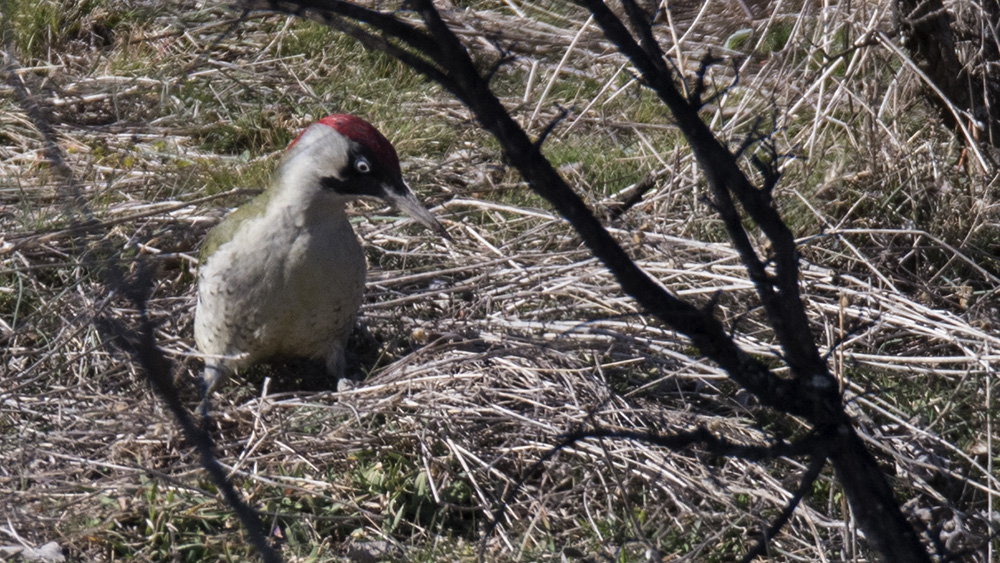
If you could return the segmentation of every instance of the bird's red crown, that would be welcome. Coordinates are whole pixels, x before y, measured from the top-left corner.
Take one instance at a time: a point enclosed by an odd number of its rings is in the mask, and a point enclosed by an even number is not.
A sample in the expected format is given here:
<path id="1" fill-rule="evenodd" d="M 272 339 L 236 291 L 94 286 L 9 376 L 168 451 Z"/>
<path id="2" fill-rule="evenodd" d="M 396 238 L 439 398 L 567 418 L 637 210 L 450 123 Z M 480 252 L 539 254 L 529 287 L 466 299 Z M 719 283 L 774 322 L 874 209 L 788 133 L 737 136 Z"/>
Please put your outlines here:
<path id="1" fill-rule="evenodd" d="M 371 150 L 380 165 L 398 173 L 400 172 L 398 156 L 391 142 L 368 122 L 355 116 L 347 114 L 332 114 L 316 122 L 330 127 L 345 137 Z M 295 145 L 304 133 L 304 131 L 289 145 L 289 149 Z"/>

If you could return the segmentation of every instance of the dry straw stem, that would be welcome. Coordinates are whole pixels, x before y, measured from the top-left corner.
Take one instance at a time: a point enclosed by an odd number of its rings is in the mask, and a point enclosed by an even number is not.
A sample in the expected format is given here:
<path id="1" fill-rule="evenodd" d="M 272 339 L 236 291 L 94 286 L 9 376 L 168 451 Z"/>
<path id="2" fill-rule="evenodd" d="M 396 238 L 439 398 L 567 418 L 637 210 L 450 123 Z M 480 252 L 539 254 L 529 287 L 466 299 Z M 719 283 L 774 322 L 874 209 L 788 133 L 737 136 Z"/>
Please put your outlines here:
<path id="1" fill-rule="evenodd" d="M 374 489 L 366 477 L 394 467 L 425 480 L 438 515 L 487 523 L 499 499 L 565 433 L 594 425 L 625 431 L 680 431 L 702 426 L 735 442 L 754 444 L 803 431 L 798 420 L 775 421 L 673 332 L 649 322 L 551 210 L 526 196 L 454 102 L 425 95 L 375 117 L 400 148 L 408 178 L 448 225 L 454 240 L 443 242 L 384 211 L 360 205 L 357 226 L 373 264 L 362 322 L 382 343 L 383 355 L 365 385 L 347 393 L 274 390 L 281 380 L 238 379 L 218 397 L 220 460 L 255 503 L 297 544 L 284 547 L 289 559 L 304 558 L 314 548 L 331 560 L 348 544 L 390 538 L 417 559 L 469 559 L 475 535 L 444 538 L 432 522 L 414 519 L 405 531 L 392 527 L 400 489 Z M 244 201 L 237 188 L 259 188 L 257 167 L 268 169 L 281 143 L 259 154 L 222 153 L 203 140 L 215 125 L 257 113 L 289 135 L 323 110 L 386 111 L 375 104 L 324 90 L 345 71 L 330 57 L 280 51 L 313 29 L 274 16 L 247 21 L 216 45 L 227 11 L 179 3 L 101 49 L 72 43 L 50 55 L 23 58 L 19 75 L 49 116 L 97 221 L 94 229 L 70 230 L 61 217 L 65 203 L 40 153 L 40 138 L 5 86 L 0 88 L 0 453 L 0 507 L 11 529 L 37 546 L 53 538 L 83 559 L 111 560 L 117 548 L 135 557 L 158 558 L 196 542 L 213 555 L 244 547 L 187 446 L 133 364 L 94 327 L 95 318 L 137 319 L 134 305 L 109 292 L 81 257 L 102 240 L 119 252 L 95 258 L 130 265 L 138 255 L 160 266 L 148 308 L 161 346 L 178 363 L 177 378 L 193 406 L 193 261 L 198 242 L 226 206 Z M 968 175 L 955 166 L 960 147 L 914 96 L 920 79 L 866 39 L 890 27 L 888 1 L 820 8 L 813 4 L 757 3 L 709 2 L 673 10 L 660 38 L 682 68 L 694 72 L 704 51 L 739 57 L 740 84 L 702 112 L 714 129 L 737 146 L 758 115 L 778 115 L 776 137 L 785 150 L 807 158 L 788 161 L 774 200 L 793 221 L 805 262 L 801 281 L 814 333 L 838 361 L 851 414 L 894 478 L 909 515 L 954 549 L 982 544 L 998 489 L 992 399 L 998 359 L 995 261 L 983 256 L 981 241 L 999 226 L 993 176 Z M 555 154 L 575 140 L 619 139 L 636 174 L 618 183 L 594 180 L 595 167 L 577 156 L 559 163 L 584 197 L 599 209 L 649 172 L 661 178 L 654 190 L 610 227 L 641 267 L 676 295 L 706 303 L 719 292 L 718 314 L 750 353 L 778 364 L 773 337 L 754 305 L 752 285 L 706 204 L 699 170 L 662 113 L 651 114 L 631 68 L 590 29 L 568 50 L 587 15 L 540 2 L 517 3 L 523 17 L 499 2 L 445 14 L 485 57 L 498 39 L 519 56 L 494 79 L 513 83 L 505 100 L 522 124 L 541 106 L 536 133 L 556 111 L 540 95 L 555 76 L 546 100 L 577 109 L 545 146 Z M 600 439 L 565 448 L 515 496 L 489 548 L 493 560 L 560 560 L 565 548 L 608 557 L 637 538 L 680 560 L 706 560 L 729 541 L 737 558 L 790 497 L 806 467 L 794 458 L 755 464 L 738 459 L 710 460 L 696 448 L 677 453 L 634 441 Z M 864 560 L 835 485 L 827 474 L 771 545 L 772 561 Z M 458 139 L 433 150 L 391 133 L 414 121 L 423 128 L 445 123 Z M 146 44 L 168 61 L 155 67 L 121 67 L 115 56 Z M 214 198 L 202 191 L 219 169 L 245 173 Z M 719 46 L 740 29 L 752 29 L 750 42 L 725 50 Z M 722 87 L 733 79 L 732 65 L 718 65 L 708 75 Z M 789 34 L 783 48 L 766 51 L 777 30 Z M 435 552 L 434 542 L 457 544 L 460 554 Z M 984 548 L 968 559 L 990 560 Z M 134 7 L 109 1 L 108 11 Z"/>

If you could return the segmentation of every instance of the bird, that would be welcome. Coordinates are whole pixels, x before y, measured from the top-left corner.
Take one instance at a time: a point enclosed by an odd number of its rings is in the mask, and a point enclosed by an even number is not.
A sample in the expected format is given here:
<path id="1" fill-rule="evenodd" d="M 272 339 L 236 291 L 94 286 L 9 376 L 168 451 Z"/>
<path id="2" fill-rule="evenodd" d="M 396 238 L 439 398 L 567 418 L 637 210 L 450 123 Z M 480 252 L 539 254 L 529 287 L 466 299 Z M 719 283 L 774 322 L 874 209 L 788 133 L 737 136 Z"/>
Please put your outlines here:
<path id="1" fill-rule="evenodd" d="M 403 179 L 397 152 L 389 140 L 366 120 L 349 114 L 332 114 L 308 126 L 290 143 L 275 173 L 271 186 L 251 201 L 239 207 L 212 229 L 202 243 L 194 324 L 195 341 L 205 363 L 201 387 L 206 403 L 210 392 L 236 371 L 262 361 L 281 358 L 303 358 L 324 361 L 327 375 L 340 381 L 345 376 L 345 348 L 363 298 L 367 267 L 363 248 L 349 221 L 344 204 L 359 198 L 383 199 L 443 237 L 449 239 L 447 231 L 419 201 Z"/>

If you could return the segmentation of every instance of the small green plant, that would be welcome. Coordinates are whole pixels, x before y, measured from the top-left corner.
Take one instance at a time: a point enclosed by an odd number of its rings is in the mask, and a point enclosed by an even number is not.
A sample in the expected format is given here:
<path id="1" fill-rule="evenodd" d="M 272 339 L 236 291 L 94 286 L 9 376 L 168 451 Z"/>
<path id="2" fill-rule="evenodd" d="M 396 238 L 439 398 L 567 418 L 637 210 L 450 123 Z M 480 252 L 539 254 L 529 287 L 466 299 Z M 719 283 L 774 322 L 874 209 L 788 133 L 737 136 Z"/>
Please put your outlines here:
<path id="1" fill-rule="evenodd" d="M 795 26 L 794 21 L 789 21 L 778 19 L 767 29 L 759 46 L 759 51 L 763 53 L 774 53 L 783 50 L 788 43 Z"/>
<path id="2" fill-rule="evenodd" d="M 367 496 L 382 505 L 382 530 L 388 534 L 405 537 L 425 528 L 462 537 L 472 538 L 475 531 L 475 512 L 453 508 L 473 505 L 472 491 L 467 482 L 460 478 L 438 483 L 438 494 L 443 504 L 439 504 L 434 497 L 426 470 L 416 464 L 412 458 L 392 452 L 380 452 L 376 454 L 362 454 L 359 458 L 360 464 L 355 471 L 353 479 L 360 490 L 365 492 Z"/>

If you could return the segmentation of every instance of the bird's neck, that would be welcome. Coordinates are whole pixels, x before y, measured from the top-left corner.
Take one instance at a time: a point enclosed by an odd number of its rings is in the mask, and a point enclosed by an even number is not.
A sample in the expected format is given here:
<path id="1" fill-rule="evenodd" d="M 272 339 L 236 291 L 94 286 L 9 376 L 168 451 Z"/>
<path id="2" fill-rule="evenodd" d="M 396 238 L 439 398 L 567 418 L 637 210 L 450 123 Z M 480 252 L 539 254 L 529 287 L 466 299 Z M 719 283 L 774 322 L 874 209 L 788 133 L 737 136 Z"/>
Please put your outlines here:
<path id="1" fill-rule="evenodd" d="M 279 168 L 265 212 L 272 216 L 265 219 L 283 223 L 291 220 L 301 225 L 331 223 L 347 220 L 345 208 L 346 199 L 330 192 L 320 185 L 320 176 L 308 162 L 304 163 L 300 161 L 286 162 Z"/>

